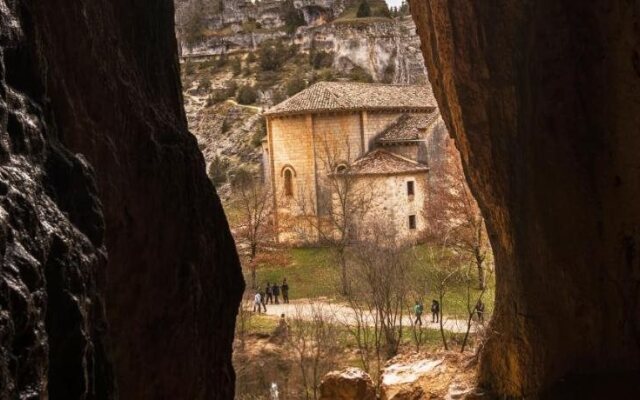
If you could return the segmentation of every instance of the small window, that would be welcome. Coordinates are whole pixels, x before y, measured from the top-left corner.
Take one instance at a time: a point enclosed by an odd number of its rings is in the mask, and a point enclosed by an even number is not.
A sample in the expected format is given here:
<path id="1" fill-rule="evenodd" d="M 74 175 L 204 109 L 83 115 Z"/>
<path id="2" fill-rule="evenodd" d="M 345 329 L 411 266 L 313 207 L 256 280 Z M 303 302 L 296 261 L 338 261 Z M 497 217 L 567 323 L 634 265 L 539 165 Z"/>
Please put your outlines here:
<path id="1" fill-rule="evenodd" d="M 292 179 L 293 181 L 293 175 L 291 170 L 287 168 L 284 172 L 284 191 L 286 196 L 293 196 L 293 184 Z"/>
<path id="2" fill-rule="evenodd" d="M 416 229 L 416 216 L 414 215 L 410 215 L 409 218 L 409 229 L 414 230 Z"/>
<path id="3" fill-rule="evenodd" d="M 335 172 L 338 174 L 343 174 L 347 172 L 347 165 L 345 164 L 340 164 L 335 168 Z"/>
<path id="4" fill-rule="evenodd" d="M 415 192 L 414 181 L 408 181 L 407 184 L 407 195 L 410 196 L 414 196 L 415 194 Z"/>

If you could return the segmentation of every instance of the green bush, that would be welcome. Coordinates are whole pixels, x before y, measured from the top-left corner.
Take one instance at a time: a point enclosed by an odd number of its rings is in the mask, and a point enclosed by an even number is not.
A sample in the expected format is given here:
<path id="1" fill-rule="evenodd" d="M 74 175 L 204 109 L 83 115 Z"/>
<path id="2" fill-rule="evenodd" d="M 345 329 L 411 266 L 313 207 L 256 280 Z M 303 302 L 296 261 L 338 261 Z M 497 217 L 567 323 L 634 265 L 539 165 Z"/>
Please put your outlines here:
<path id="1" fill-rule="evenodd" d="M 396 69 L 394 60 L 390 60 L 392 61 L 386 66 L 384 73 L 384 77 L 383 79 L 385 83 L 392 83 L 394 78 Z"/>
<path id="2" fill-rule="evenodd" d="M 329 68 L 332 67 L 334 59 L 334 52 L 319 51 L 312 49 L 309 56 L 311 66 L 315 69 Z"/>
<path id="3" fill-rule="evenodd" d="M 232 126 L 230 122 L 227 118 L 224 118 L 223 121 L 221 128 L 221 133 L 223 133 L 223 134 L 227 132 L 231 129 Z"/>
<path id="4" fill-rule="evenodd" d="M 213 105 L 224 101 L 235 96 L 237 89 L 237 83 L 232 80 L 226 83 L 225 88 L 221 89 L 216 89 L 211 92 L 207 99 L 206 106 L 209 107 Z"/>
<path id="5" fill-rule="evenodd" d="M 227 63 L 228 59 L 226 54 L 222 54 L 215 60 L 214 67 L 217 69 L 224 67 Z"/>
<path id="6" fill-rule="evenodd" d="M 281 77 L 281 71 L 260 71 L 256 76 L 257 86 L 264 90 L 274 86 L 280 81 Z"/>
<path id="7" fill-rule="evenodd" d="M 247 105 L 255 103 L 258 95 L 257 91 L 254 87 L 245 85 L 241 87 L 238 91 L 236 98 L 239 104 Z"/>
<path id="8" fill-rule="evenodd" d="M 260 66 L 263 71 L 277 71 L 293 56 L 297 54 L 297 46 L 294 45 L 286 46 L 280 41 L 274 42 L 264 42 L 260 47 L 258 53 Z"/>
<path id="9" fill-rule="evenodd" d="M 257 147 L 261 146 L 262 140 L 266 135 L 266 127 L 264 118 L 260 118 L 255 127 L 255 131 L 251 138 L 251 144 L 253 147 Z"/>
<path id="10" fill-rule="evenodd" d="M 370 83 L 374 81 L 370 74 L 368 74 L 365 70 L 360 67 L 356 66 L 351 71 L 349 75 L 350 80 L 358 82 Z"/>
<path id="11" fill-rule="evenodd" d="M 279 104 L 286 99 L 286 97 L 282 91 L 278 90 L 273 90 L 271 98 L 273 105 Z"/>
<path id="12" fill-rule="evenodd" d="M 227 181 L 227 173 L 230 167 L 230 163 L 229 159 L 225 157 L 220 155 L 216 155 L 212 161 L 209 167 L 207 172 L 210 180 L 215 186 L 219 186 L 223 184 Z"/>
<path id="13" fill-rule="evenodd" d="M 295 33 L 296 29 L 301 26 L 305 25 L 305 21 L 302 12 L 298 9 L 296 9 L 293 3 L 293 0 L 286 0 L 283 6 L 285 18 L 285 28 L 287 33 L 291 34 Z"/>
<path id="14" fill-rule="evenodd" d="M 247 63 L 252 63 L 256 62 L 257 59 L 255 53 L 250 51 L 246 59 Z"/>
<path id="15" fill-rule="evenodd" d="M 242 64 L 239 58 L 237 57 L 236 57 L 232 59 L 231 63 L 233 75 L 235 76 L 239 75 L 242 71 Z"/>
<path id="16" fill-rule="evenodd" d="M 305 80 L 299 77 L 292 77 L 286 84 L 286 92 L 288 96 L 292 96 L 296 94 L 306 88 L 306 84 Z"/>
<path id="17" fill-rule="evenodd" d="M 206 77 L 202 79 L 199 81 L 196 91 L 199 94 L 205 94 L 211 91 L 211 81 Z"/>

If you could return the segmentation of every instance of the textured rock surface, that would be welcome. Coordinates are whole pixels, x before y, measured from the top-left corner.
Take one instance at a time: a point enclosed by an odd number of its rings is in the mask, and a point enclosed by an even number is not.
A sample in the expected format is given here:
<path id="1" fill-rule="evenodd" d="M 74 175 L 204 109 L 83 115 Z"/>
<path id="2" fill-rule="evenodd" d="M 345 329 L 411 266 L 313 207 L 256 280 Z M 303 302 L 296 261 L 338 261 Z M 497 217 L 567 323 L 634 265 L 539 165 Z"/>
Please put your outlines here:
<path id="1" fill-rule="evenodd" d="M 105 327 L 97 286 L 104 283 L 105 268 L 108 276 L 104 295 L 109 323 L 109 339 L 120 399 L 232 399 L 234 376 L 230 361 L 235 315 L 243 285 L 235 250 L 220 204 L 206 177 L 203 159 L 186 127 L 179 80 L 172 1 L 46 1 L 0 1 L 3 55 L 6 67 L 2 95 L 2 141 L 0 179 L 2 272 L 0 344 L 2 353 L 0 398 L 20 392 L 44 393 L 48 374 L 50 399 L 107 398 L 113 393 L 101 340 Z M 25 36 L 17 36 L 18 26 Z"/>
<path id="2" fill-rule="evenodd" d="M 599 1 L 583 2 L 548 0 L 532 2 L 509 1 L 487 2 L 412 0 L 411 7 L 422 42 L 429 75 L 446 122 L 461 151 L 469 182 L 485 214 L 495 254 L 497 283 L 496 306 L 492 327 L 494 333 L 483 350 L 480 374 L 481 383 L 500 394 L 525 395 L 550 387 L 564 378 L 568 391 L 583 376 L 582 387 L 609 384 L 626 373 L 637 374 L 640 360 L 640 180 L 640 55 L 640 7 L 637 1 Z M 615 380 L 601 378 L 609 373 Z"/>
<path id="3" fill-rule="evenodd" d="M 113 376 L 104 345 L 106 326 L 103 302 L 99 291 L 106 262 L 104 240 L 104 222 L 92 170 L 83 157 L 71 154 L 56 138 L 60 131 L 55 125 L 45 98 L 41 76 L 32 69 L 36 54 L 29 52 L 16 7 L 9 7 L 0 0 L 0 399 L 25 399 L 40 398 L 63 399 L 114 399 Z"/>
<path id="4" fill-rule="evenodd" d="M 347 368 L 340 371 L 333 371 L 325 375 L 320 386 L 320 400 L 376 400 L 375 388 L 371 377 L 365 372 L 357 368 Z"/>

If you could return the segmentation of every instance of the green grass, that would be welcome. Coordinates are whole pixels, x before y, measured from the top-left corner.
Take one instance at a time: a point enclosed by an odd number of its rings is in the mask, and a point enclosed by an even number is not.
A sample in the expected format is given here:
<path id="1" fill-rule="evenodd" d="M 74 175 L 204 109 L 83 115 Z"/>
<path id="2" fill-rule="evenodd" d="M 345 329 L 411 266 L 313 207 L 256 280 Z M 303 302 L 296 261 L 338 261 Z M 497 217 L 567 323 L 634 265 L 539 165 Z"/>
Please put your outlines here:
<path id="1" fill-rule="evenodd" d="M 289 295 L 291 299 L 326 297 L 337 297 L 338 293 L 337 289 L 339 274 L 338 267 L 333 265 L 331 255 L 328 249 L 322 248 L 297 248 L 286 250 L 288 261 L 287 265 L 263 265 L 257 272 L 258 283 L 262 288 L 266 282 L 276 282 L 281 283 L 283 279 L 287 278 L 290 288 Z"/>
<path id="2" fill-rule="evenodd" d="M 325 297 L 340 300 L 339 290 L 340 268 L 334 263 L 329 248 L 296 248 L 282 250 L 285 256 L 277 258 L 279 262 L 265 263 L 258 268 L 257 275 L 258 284 L 263 287 L 266 282 L 281 282 L 286 277 L 290 287 L 290 299 L 295 299 Z M 431 300 L 438 297 L 431 287 L 438 277 L 438 271 L 430 266 L 428 260 L 428 248 L 422 244 L 412 249 L 413 253 L 411 257 L 412 263 L 410 267 L 412 276 L 422 280 L 427 283 L 427 291 L 424 299 L 426 311 L 428 311 Z M 451 281 L 444 298 L 442 308 L 445 315 L 462 319 L 467 319 L 467 283 L 461 279 Z M 494 305 L 495 283 L 494 277 L 490 275 L 487 280 L 488 286 L 483 298 L 487 319 L 492 313 Z M 475 305 L 475 300 L 480 292 L 475 286 L 475 268 L 471 267 L 469 271 L 472 284 L 471 291 L 471 302 Z"/>

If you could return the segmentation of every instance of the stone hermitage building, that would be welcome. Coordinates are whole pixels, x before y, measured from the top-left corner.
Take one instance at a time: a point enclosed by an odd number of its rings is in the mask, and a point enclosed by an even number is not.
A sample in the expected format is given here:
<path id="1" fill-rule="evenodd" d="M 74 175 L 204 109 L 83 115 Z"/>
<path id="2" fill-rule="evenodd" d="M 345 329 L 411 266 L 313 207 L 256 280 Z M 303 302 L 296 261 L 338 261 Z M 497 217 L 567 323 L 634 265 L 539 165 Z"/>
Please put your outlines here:
<path id="1" fill-rule="evenodd" d="M 315 242 L 322 239 L 327 230 L 339 235 L 340 222 L 349 217 L 349 236 L 360 234 L 373 225 L 383 225 L 385 230 L 394 230 L 401 238 L 416 239 L 426 226 L 423 209 L 428 197 L 429 147 L 428 143 L 441 119 L 429 86 L 376 84 L 345 82 L 319 82 L 266 111 L 267 138 L 263 142 L 265 180 L 272 186 L 274 217 L 279 241 L 288 243 Z"/>

